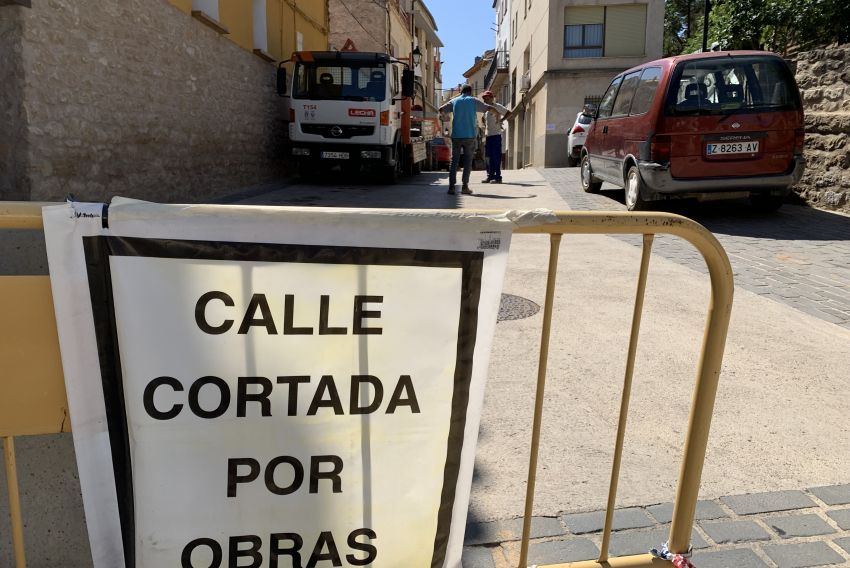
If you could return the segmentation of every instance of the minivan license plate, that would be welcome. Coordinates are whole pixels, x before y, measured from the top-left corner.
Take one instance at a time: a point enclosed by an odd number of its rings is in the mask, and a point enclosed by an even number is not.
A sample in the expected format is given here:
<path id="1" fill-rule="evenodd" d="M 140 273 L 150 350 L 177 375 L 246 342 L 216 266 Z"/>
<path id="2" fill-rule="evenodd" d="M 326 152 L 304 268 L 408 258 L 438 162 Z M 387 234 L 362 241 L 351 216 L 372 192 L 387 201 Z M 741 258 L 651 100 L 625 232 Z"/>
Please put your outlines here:
<path id="1" fill-rule="evenodd" d="M 710 143 L 706 145 L 706 154 L 710 156 L 714 155 L 729 154 L 742 154 L 757 153 L 759 150 L 759 141 L 750 141 L 748 142 L 720 143 Z"/>
<path id="2" fill-rule="evenodd" d="M 339 152 L 321 151 L 321 158 L 340 159 L 349 159 L 349 152 Z"/>

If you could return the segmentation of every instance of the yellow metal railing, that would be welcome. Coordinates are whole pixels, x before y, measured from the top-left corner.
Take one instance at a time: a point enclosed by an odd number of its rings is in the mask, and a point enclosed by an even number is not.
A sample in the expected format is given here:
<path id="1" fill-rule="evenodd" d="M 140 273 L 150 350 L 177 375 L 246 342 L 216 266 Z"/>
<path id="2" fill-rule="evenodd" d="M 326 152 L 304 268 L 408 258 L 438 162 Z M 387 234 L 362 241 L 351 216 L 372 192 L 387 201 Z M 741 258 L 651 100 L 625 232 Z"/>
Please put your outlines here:
<path id="1" fill-rule="evenodd" d="M 677 236 L 689 242 L 702 254 L 709 271 L 711 294 L 676 494 L 668 543 L 671 553 L 684 553 L 688 551 L 722 358 L 731 311 L 733 291 L 732 273 L 726 253 L 713 235 L 702 226 L 686 218 L 666 213 L 586 212 L 556 212 L 557 221 L 543 220 L 536 224 L 515 229 L 516 234 L 550 234 L 550 249 L 540 348 L 536 397 L 530 451 L 524 524 L 518 566 L 526 567 L 533 505 L 559 247 L 563 234 L 643 234 L 643 248 L 630 337 L 600 557 L 596 560 L 553 565 L 537 568 L 627 568 L 670 567 L 670 562 L 646 554 L 609 558 L 608 553 L 631 387 L 649 261 L 654 235 L 665 234 Z M 26 568 L 21 511 L 15 461 L 14 436 L 66 432 L 70 431 L 49 280 L 48 276 L 1 276 L 0 281 L 0 366 L 0 436 L 3 442 L 16 568 Z M 41 210 L 45 203 L 0 202 L 0 229 L 42 229 Z"/>

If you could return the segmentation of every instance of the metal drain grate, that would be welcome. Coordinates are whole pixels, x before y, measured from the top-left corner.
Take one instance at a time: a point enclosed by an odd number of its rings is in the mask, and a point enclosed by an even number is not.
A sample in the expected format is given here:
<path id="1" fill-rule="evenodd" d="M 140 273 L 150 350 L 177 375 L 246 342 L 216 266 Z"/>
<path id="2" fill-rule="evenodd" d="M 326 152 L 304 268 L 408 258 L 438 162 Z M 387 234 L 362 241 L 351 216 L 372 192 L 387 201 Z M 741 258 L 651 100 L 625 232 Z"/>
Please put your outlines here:
<path id="1" fill-rule="evenodd" d="M 497 321 L 502 321 L 522 319 L 530 317 L 534 315 L 540 311 L 540 306 L 531 300 L 518 296 L 510 294 L 502 294 Z"/>

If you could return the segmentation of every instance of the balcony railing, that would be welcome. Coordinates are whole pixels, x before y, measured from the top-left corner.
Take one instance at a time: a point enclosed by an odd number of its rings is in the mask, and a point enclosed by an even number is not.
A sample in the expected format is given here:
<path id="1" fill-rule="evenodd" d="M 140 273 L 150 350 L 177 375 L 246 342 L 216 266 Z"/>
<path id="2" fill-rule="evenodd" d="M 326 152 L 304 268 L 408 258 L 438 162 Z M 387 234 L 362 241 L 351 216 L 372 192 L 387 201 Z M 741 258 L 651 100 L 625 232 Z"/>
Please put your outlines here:
<path id="1" fill-rule="evenodd" d="M 485 76 L 484 82 L 485 88 L 489 89 L 492 85 L 498 72 L 508 72 L 509 64 L 509 53 L 506 51 L 496 51 Z"/>

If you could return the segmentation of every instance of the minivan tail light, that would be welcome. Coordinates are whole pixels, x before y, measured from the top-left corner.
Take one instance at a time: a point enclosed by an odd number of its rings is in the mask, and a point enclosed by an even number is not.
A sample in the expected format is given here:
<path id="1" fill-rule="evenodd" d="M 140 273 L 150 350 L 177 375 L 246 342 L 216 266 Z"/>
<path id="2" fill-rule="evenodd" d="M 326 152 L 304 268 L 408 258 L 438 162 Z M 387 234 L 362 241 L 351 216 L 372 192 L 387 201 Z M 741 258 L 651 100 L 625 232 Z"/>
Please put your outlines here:
<path id="1" fill-rule="evenodd" d="M 290 108 L 289 111 L 289 122 L 294 122 L 295 120 L 295 112 L 293 108 Z"/>
<path id="2" fill-rule="evenodd" d="M 650 160 L 657 162 L 666 162 L 671 160 L 671 138 L 667 135 L 658 135 L 652 137 L 650 144 Z"/>
<path id="3" fill-rule="evenodd" d="M 380 125 L 384 126 L 388 126 L 389 124 L 389 112 L 390 111 L 386 110 L 385 111 L 381 111 L 380 116 Z"/>
<path id="4" fill-rule="evenodd" d="M 795 131 L 795 135 L 794 154 L 799 155 L 803 155 L 805 136 L 805 132 L 804 128 L 796 128 Z"/>
<path id="5" fill-rule="evenodd" d="M 573 134 L 585 132 L 585 129 L 581 126 L 576 124 L 571 133 L 573 133 Z"/>

